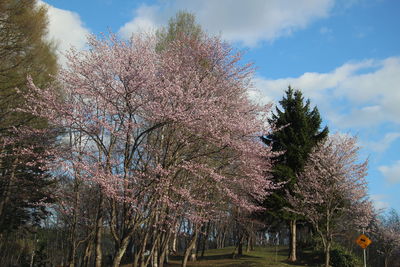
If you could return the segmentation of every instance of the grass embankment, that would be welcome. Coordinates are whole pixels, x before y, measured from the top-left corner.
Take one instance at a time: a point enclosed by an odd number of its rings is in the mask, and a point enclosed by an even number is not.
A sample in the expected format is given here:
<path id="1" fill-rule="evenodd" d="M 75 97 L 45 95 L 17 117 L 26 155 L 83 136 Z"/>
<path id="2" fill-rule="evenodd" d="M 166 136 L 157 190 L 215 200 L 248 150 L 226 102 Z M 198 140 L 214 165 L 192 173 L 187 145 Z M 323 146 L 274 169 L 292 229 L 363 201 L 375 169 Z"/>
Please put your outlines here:
<path id="1" fill-rule="evenodd" d="M 200 258 L 195 262 L 188 262 L 188 267 L 206 266 L 211 267 L 215 266 L 218 267 L 238 266 L 243 267 L 261 267 L 265 266 L 278 267 L 289 266 L 293 267 L 308 266 L 318 266 L 317 264 L 313 263 L 315 260 L 311 252 L 302 254 L 302 260 L 295 264 L 287 262 L 288 251 L 287 247 L 279 247 L 271 246 L 269 247 L 257 247 L 254 251 L 248 252 L 244 252 L 243 256 L 239 258 L 232 258 L 233 247 L 230 247 L 222 249 L 215 249 L 206 251 L 204 258 Z M 172 257 L 167 267 L 176 267 L 181 266 L 181 257 Z"/>

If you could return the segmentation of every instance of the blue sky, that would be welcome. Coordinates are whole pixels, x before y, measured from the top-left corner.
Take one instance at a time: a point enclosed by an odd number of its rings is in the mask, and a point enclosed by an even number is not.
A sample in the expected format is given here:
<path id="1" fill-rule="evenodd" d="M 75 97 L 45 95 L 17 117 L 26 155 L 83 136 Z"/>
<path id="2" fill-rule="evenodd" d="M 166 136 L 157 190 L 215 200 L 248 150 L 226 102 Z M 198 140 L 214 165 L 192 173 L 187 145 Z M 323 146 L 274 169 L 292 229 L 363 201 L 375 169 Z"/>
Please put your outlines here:
<path id="1" fill-rule="evenodd" d="M 152 1 L 114 0 L 49 0 L 40 3 L 47 4 L 49 9 L 49 37 L 57 41 L 60 53 L 71 45 L 79 49 L 84 48 L 86 34 L 91 33 L 98 34 L 110 30 L 126 37 L 137 31 L 150 31 L 165 24 L 179 10 L 184 10 L 194 13 L 202 26 L 209 34 L 218 35 L 238 48 L 247 51 L 244 60 L 254 62 L 258 70 L 254 79 L 255 90 L 249 92 L 252 97 L 264 102 L 272 101 L 276 103 L 282 96 L 288 85 L 301 89 L 306 97 L 311 99 L 312 104 L 317 105 L 326 124 L 330 127 L 331 132 L 347 133 L 358 136 L 362 146 L 361 157 L 369 157 L 370 166 L 368 178 L 370 195 L 378 208 L 387 207 L 399 210 L 400 204 L 400 26 L 400 1 L 394 0 L 221 0 L 169 0 Z"/>

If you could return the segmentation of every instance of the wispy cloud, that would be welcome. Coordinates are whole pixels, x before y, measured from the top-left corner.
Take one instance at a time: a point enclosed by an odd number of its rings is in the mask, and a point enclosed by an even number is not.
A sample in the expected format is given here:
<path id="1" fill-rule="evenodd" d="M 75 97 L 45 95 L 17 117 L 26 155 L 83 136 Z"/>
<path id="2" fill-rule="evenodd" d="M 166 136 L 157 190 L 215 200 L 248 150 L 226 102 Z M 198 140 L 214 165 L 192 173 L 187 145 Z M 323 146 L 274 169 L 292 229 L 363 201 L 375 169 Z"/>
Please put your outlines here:
<path id="1" fill-rule="evenodd" d="M 366 60 L 358 62 L 349 62 L 327 73 L 308 72 L 298 77 L 291 77 L 279 79 L 268 79 L 260 77 L 256 79 L 256 84 L 263 93 L 269 98 L 277 100 L 283 95 L 283 91 L 289 85 L 300 89 L 323 111 L 327 119 L 334 123 L 337 127 L 342 128 L 367 127 L 376 126 L 384 122 L 393 122 L 400 125 L 400 57 L 390 57 L 382 60 Z M 394 138 L 394 136 L 388 136 L 387 142 Z"/>
<path id="2" fill-rule="evenodd" d="M 383 210 L 388 208 L 389 207 L 389 203 L 385 201 L 386 195 L 377 194 L 375 195 L 370 195 L 370 199 L 371 199 L 374 205 L 377 210 Z"/>
<path id="3" fill-rule="evenodd" d="M 207 32 L 218 35 L 221 34 L 223 38 L 229 41 L 238 42 L 246 46 L 254 46 L 263 41 L 271 41 L 283 36 L 287 36 L 298 30 L 303 29 L 315 20 L 329 16 L 329 13 L 334 5 L 334 0 L 300 0 L 296 1 L 286 0 L 252 0 L 246 1 L 224 0 L 193 0 L 189 1 L 183 0 L 166 1 L 161 1 L 155 5 L 143 5 L 134 11 L 134 15 L 131 21 L 127 23 L 120 29 L 120 33 L 124 36 L 128 36 L 139 29 L 147 29 L 154 26 L 165 24 L 169 17 L 173 16 L 178 10 L 185 10 L 195 13 L 198 21 Z"/>
<path id="4" fill-rule="evenodd" d="M 388 182 L 393 184 L 398 183 L 400 183 L 400 160 L 398 160 L 391 165 L 381 166 L 378 168 L 379 170 Z"/>
<path id="5" fill-rule="evenodd" d="M 387 150 L 393 142 L 395 142 L 400 136 L 400 132 L 388 132 L 390 133 L 386 133 L 379 141 L 372 141 L 364 143 L 363 146 L 372 151 L 377 152 L 383 152 Z"/>

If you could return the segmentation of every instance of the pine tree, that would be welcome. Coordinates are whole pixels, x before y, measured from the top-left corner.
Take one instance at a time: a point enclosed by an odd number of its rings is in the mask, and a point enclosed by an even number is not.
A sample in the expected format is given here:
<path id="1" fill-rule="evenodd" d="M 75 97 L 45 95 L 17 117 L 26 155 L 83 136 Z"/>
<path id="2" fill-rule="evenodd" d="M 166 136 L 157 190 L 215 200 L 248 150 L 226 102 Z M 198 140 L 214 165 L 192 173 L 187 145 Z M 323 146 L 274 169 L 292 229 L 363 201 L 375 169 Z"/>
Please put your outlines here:
<path id="1" fill-rule="evenodd" d="M 284 208 L 289 206 L 286 196 L 287 192 L 293 195 L 293 188 L 297 181 L 296 177 L 303 169 L 310 153 L 314 146 L 328 135 L 328 128 L 321 129 L 321 118 L 318 110 L 315 106 L 311 111 L 310 103 L 309 99 L 304 102 L 304 98 L 300 90 L 294 90 L 289 86 L 286 94 L 279 103 L 283 109 L 276 107 L 276 113 L 273 113 L 269 122 L 279 129 L 270 135 L 262 137 L 263 142 L 267 144 L 272 144 L 273 150 L 283 152 L 277 158 L 273 173 L 274 181 L 285 183 L 281 188 L 277 190 L 265 200 L 264 205 L 268 212 L 272 216 L 289 222 L 291 235 L 290 242 L 290 250 L 289 261 L 296 261 L 296 216 L 284 210 Z"/>
<path id="2" fill-rule="evenodd" d="M 43 174 L 39 164 L 25 164 L 29 162 L 34 162 L 35 158 L 28 158 L 26 152 L 16 153 L 26 148 L 39 144 L 38 149 L 46 150 L 46 144 L 52 144 L 53 136 L 41 137 L 34 134 L 22 136 L 23 128 L 43 129 L 47 127 L 46 121 L 26 113 L 15 111 L 19 108 L 23 108 L 25 104 L 23 96 L 26 92 L 27 76 L 30 75 L 35 82 L 43 86 L 53 80 L 52 75 L 57 73 L 57 63 L 54 44 L 46 40 L 47 28 L 47 10 L 43 5 L 39 5 L 36 0 L 23 1 L 17 0 L 5 0 L 0 2 L 0 233 L 5 232 L 36 220 L 40 217 L 36 216 L 43 208 L 31 204 L 45 198 L 46 187 L 50 182 L 45 179 L 38 180 L 37 177 Z M 10 143 L 11 138 L 14 142 Z"/>

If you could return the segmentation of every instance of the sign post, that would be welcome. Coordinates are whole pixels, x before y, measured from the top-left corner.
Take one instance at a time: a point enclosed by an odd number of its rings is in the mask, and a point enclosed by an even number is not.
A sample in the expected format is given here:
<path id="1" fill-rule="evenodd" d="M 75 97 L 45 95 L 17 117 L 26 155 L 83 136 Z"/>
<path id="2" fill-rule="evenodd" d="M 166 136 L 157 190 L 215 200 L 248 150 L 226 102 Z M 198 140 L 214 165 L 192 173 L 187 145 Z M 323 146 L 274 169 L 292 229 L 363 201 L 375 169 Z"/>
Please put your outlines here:
<path id="1" fill-rule="evenodd" d="M 366 247 L 370 245 L 373 242 L 365 235 L 364 234 L 364 229 L 362 234 L 356 239 L 356 243 L 363 249 L 364 267 L 366 267 Z"/>

